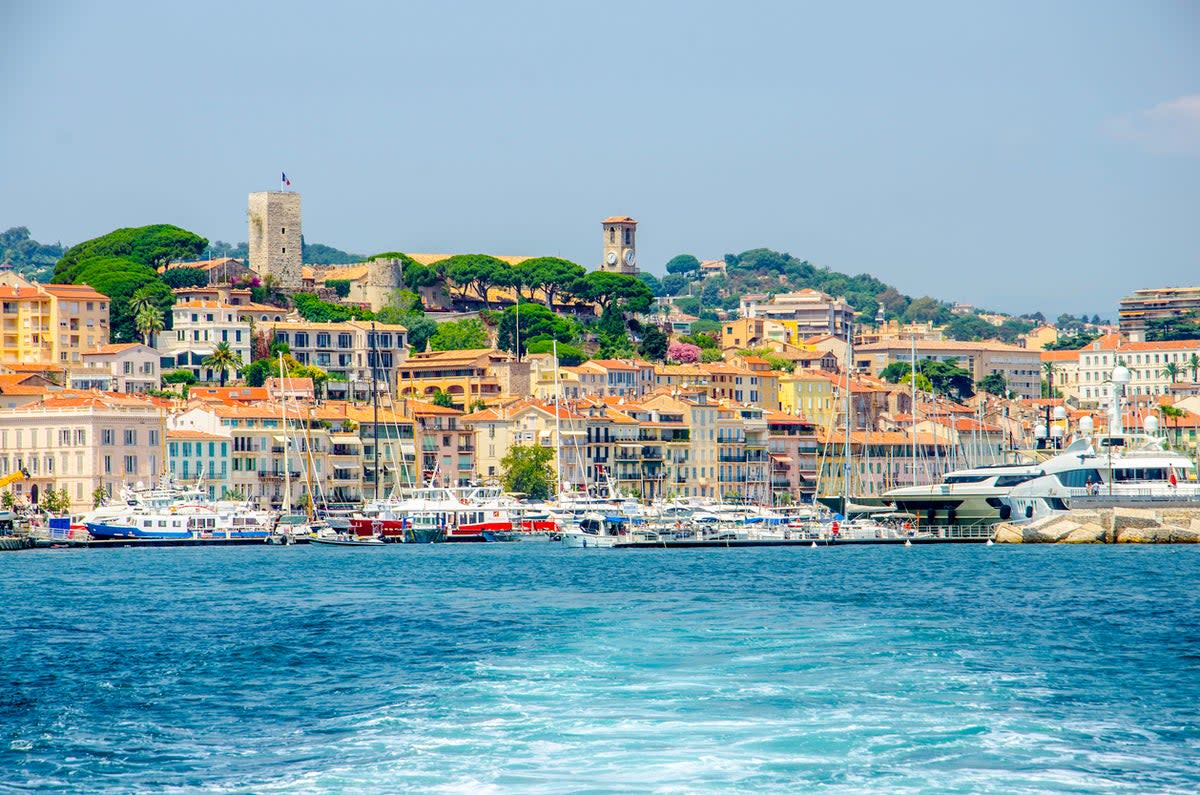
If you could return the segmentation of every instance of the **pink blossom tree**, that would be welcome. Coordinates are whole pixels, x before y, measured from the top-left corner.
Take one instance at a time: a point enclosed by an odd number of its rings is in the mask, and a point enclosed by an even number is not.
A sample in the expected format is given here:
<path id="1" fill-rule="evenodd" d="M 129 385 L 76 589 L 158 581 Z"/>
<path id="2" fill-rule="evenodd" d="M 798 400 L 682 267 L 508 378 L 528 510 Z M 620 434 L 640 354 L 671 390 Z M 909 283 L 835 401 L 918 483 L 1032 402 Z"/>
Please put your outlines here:
<path id="1" fill-rule="evenodd" d="M 670 361 L 685 364 L 695 363 L 700 359 L 701 353 L 701 348 L 693 344 L 674 342 L 669 345 L 666 358 Z"/>

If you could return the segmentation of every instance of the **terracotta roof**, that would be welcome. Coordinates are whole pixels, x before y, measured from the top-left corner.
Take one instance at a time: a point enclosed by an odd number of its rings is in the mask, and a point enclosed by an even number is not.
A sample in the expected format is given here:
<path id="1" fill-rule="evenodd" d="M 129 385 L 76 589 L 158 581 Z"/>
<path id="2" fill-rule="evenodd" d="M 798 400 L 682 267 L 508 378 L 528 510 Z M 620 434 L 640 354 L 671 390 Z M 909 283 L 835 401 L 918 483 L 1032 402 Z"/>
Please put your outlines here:
<path id="1" fill-rule="evenodd" d="M 461 416 L 463 412 L 452 407 L 448 407 L 440 406 L 431 402 L 424 401 L 413 398 L 407 398 L 409 411 L 414 416 Z"/>
<path id="2" fill-rule="evenodd" d="M 215 398 L 220 400 L 249 402 L 254 401 L 264 401 L 268 399 L 268 393 L 265 387 L 232 386 L 224 387 L 193 386 L 189 390 L 189 396 L 197 398 Z"/>
<path id="3" fill-rule="evenodd" d="M 166 433 L 166 439 L 187 440 L 217 440 L 228 441 L 231 437 L 218 434 L 211 434 L 204 432 L 188 429 L 169 429 Z"/>
<path id="4" fill-rule="evenodd" d="M 108 355 L 120 353 L 139 347 L 148 347 L 138 342 L 130 342 L 132 343 L 109 344 L 98 346 L 92 351 L 83 352 L 82 356 L 97 355 Z M 159 354 L 153 348 L 147 348 L 157 356 Z"/>
<path id="5" fill-rule="evenodd" d="M 1058 362 L 1079 362 L 1080 350 L 1042 351 L 1040 354 L 1041 361 L 1045 362 L 1049 361 Z"/>
<path id="6" fill-rule="evenodd" d="M 108 301 L 109 297 L 97 291 L 89 285 L 48 284 L 39 286 L 42 290 L 57 297 L 75 300 L 85 300 Z"/>
<path id="7" fill-rule="evenodd" d="M 269 393 L 273 389 L 312 391 L 314 387 L 313 382 L 311 377 L 287 377 L 281 378 L 271 377 L 266 379 L 264 386 Z"/>
<path id="8" fill-rule="evenodd" d="M 613 223 L 623 223 L 636 225 L 637 221 L 628 216 L 610 216 L 612 217 L 605 218 L 602 223 L 606 224 Z"/>
<path id="9" fill-rule="evenodd" d="M 594 364 L 608 370 L 637 370 L 638 368 L 634 365 L 625 361 L 609 359 L 593 359 L 583 364 Z"/>

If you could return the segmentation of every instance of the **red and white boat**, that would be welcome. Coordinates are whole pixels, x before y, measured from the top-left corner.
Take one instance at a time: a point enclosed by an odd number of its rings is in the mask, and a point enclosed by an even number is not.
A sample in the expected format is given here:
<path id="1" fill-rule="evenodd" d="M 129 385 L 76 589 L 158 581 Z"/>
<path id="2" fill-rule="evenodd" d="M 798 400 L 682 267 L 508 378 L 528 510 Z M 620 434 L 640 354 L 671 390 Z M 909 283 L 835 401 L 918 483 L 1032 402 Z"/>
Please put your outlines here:
<path id="1" fill-rule="evenodd" d="M 366 504 L 361 515 L 350 518 L 351 533 L 361 537 L 381 536 L 386 540 L 398 542 L 481 542 L 486 540 L 485 533 L 539 532 L 544 533 L 557 532 L 557 523 L 549 517 L 526 517 L 521 503 L 502 494 L 498 486 L 455 487 L 429 487 L 414 489 L 404 496 L 373 501 Z"/>

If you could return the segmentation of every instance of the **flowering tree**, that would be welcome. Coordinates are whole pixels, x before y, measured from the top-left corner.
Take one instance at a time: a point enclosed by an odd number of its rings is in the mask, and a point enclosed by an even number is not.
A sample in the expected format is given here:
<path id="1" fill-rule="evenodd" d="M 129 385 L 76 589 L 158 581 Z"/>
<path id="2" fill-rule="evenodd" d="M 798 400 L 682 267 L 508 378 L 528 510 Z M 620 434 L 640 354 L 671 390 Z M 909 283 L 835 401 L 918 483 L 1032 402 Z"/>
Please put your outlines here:
<path id="1" fill-rule="evenodd" d="M 669 345 L 667 352 L 667 359 L 670 361 L 685 364 L 695 363 L 700 359 L 701 351 L 700 347 L 693 344 L 674 342 Z"/>

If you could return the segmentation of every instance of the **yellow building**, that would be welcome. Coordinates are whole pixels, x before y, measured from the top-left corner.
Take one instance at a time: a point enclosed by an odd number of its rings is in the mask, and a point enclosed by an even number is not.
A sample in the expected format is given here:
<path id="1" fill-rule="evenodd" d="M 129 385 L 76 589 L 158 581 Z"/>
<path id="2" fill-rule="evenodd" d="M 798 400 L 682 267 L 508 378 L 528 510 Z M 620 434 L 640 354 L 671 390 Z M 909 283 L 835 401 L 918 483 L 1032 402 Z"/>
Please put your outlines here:
<path id="1" fill-rule="evenodd" d="M 833 384 L 828 374 L 818 371 L 800 370 L 779 378 L 779 399 L 781 410 L 795 416 L 803 416 L 819 428 L 831 428 L 838 413 L 838 408 L 835 404 Z"/>
<path id="2" fill-rule="evenodd" d="M 36 285 L 9 271 L 0 278 L 0 363 L 81 365 L 82 354 L 109 342 L 109 298 L 86 285 Z"/>
<path id="3" fill-rule="evenodd" d="M 486 403 L 507 395 L 526 396 L 529 392 L 529 364 L 515 362 L 512 354 L 494 349 L 470 349 L 460 350 L 413 353 L 397 367 L 399 395 L 429 400 L 439 390 L 448 393 L 456 407 L 469 411 L 478 400 Z"/>

